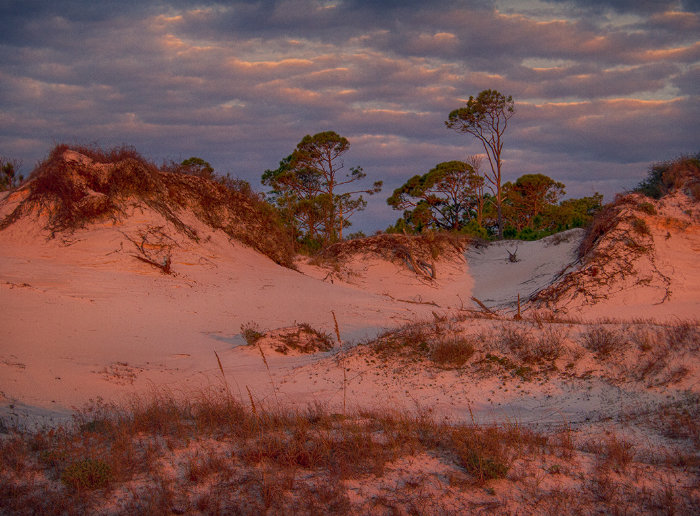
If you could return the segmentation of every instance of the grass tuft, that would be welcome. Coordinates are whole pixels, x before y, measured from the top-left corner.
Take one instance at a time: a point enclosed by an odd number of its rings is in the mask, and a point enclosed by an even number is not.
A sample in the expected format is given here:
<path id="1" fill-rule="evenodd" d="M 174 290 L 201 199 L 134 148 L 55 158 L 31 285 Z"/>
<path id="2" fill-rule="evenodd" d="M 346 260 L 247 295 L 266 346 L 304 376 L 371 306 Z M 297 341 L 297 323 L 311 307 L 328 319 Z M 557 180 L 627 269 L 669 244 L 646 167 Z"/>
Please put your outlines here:
<path id="1" fill-rule="evenodd" d="M 110 466 L 104 460 L 87 458 L 70 464 L 61 474 L 61 481 L 67 486 L 78 491 L 99 489 L 107 487 L 112 478 L 112 471 Z"/>
<path id="2" fill-rule="evenodd" d="M 581 337 L 584 347 L 597 354 L 601 357 L 609 356 L 613 351 L 623 351 L 627 345 L 627 341 L 623 335 L 617 330 L 609 329 L 599 325 L 589 328 L 583 332 Z"/>

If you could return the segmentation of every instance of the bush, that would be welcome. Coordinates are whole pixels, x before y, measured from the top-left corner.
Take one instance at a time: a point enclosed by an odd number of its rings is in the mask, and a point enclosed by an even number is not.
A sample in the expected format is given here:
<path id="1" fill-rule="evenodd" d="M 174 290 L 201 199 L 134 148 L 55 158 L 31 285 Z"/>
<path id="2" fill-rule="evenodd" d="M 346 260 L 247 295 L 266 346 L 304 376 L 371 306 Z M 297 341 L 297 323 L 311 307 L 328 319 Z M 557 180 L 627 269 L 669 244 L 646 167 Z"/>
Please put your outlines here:
<path id="1" fill-rule="evenodd" d="M 611 330 L 601 326 L 596 326 L 589 329 L 582 334 L 583 346 L 602 357 L 607 356 L 615 350 L 623 350 L 627 343 L 624 337 L 619 331 Z"/>
<path id="2" fill-rule="evenodd" d="M 53 234 L 57 232 L 69 232 L 106 219 L 118 220 L 126 215 L 127 205 L 136 203 L 156 211 L 192 240 L 198 241 L 197 232 L 180 218 L 182 210 L 190 210 L 201 221 L 212 228 L 222 230 L 230 237 L 250 246 L 282 266 L 293 267 L 294 240 L 275 209 L 267 203 L 243 181 L 226 178 L 219 180 L 160 170 L 131 147 L 123 146 L 106 151 L 93 147 L 72 147 L 62 144 L 56 146 L 32 173 L 28 196 L 12 213 L 0 221 L 0 231 L 34 209 L 48 214 L 48 222 L 45 228 Z M 87 157 L 67 160 L 63 154 L 70 150 Z"/>
<path id="3" fill-rule="evenodd" d="M 650 215 L 656 215 L 657 211 L 655 207 L 652 203 L 648 202 L 641 202 L 643 203 L 639 203 L 636 207 L 639 211 L 641 211 Z"/>
<path id="4" fill-rule="evenodd" d="M 650 235 L 651 233 L 647 223 L 643 220 L 635 217 L 632 221 L 632 229 L 640 235 Z"/>
<path id="5" fill-rule="evenodd" d="M 618 216 L 620 211 L 620 206 L 616 204 L 612 204 L 606 206 L 596 214 L 586 231 L 586 234 L 579 247 L 578 252 L 578 258 L 584 258 L 594 248 L 596 244 L 601 238 L 615 227 L 619 220 Z"/>
<path id="6" fill-rule="evenodd" d="M 700 179 L 700 153 L 693 155 L 687 155 L 681 156 L 675 160 L 656 163 L 651 165 L 646 179 L 641 182 L 634 190 L 654 199 L 659 199 L 673 190 L 688 186 L 692 194 Z"/>
<path id="7" fill-rule="evenodd" d="M 476 350 L 473 341 L 468 337 L 456 337 L 450 340 L 439 341 L 430 346 L 430 359 L 434 362 L 442 366 L 451 367 L 460 367 L 467 363 Z"/>
<path id="8" fill-rule="evenodd" d="M 66 468 L 61 475 L 61 481 L 66 485 L 78 491 L 98 489 L 106 487 L 112 478 L 112 474 L 110 466 L 102 460 L 88 458 L 77 462 L 73 463 Z"/>
<path id="9" fill-rule="evenodd" d="M 281 342 L 274 348 L 278 353 L 287 354 L 291 349 L 303 353 L 314 353 L 319 351 L 324 352 L 333 349 L 333 341 L 331 336 L 327 333 L 316 330 L 307 323 L 299 323 L 291 330 L 281 335 Z"/>
<path id="10" fill-rule="evenodd" d="M 504 326 L 501 331 L 500 338 L 500 343 L 502 347 L 512 352 L 524 363 L 535 363 L 554 360 L 560 356 L 562 352 L 562 336 L 557 332 L 553 330 L 548 330 L 541 334 L 536 336 L 532 334 L 532 330 L 528 330 L 523 328 L 516 328 L 509 326 Z"/>
<path id="11" fill-rule="evenodd" d="M 265 335 L 260 331 L 258 324 L 254 322 L 250 322 L 241 325 L 241 334 L 244 339 L 248 345 L 253 345 Z"/>

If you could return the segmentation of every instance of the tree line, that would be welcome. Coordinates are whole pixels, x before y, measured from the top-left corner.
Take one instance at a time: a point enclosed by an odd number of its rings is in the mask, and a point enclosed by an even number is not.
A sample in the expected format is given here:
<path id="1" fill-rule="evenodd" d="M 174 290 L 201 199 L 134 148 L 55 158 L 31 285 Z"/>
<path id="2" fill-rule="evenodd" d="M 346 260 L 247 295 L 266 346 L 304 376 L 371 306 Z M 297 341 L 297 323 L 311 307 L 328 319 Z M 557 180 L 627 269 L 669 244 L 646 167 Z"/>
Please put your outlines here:
<path id="1" fill-rule="evenodd" d="M 412 176 L 387 199 L 388 205 L 403 214 L 387 231 L 418 234 L 428 230 L 458 232 L 485 238 L 510 238 L 533 239 L 562 230 L 587 224 L 602 204 L 602 194 L 562 201 L 565 185 L 541 174 L 526 174 L 511 182 L 502 182 L 502 155 L 508 122 L 515 113 L 514 99 L 489 88 L 469 99 L 463 106 L 449 113 L 445 127 L 476 139 L 484 149 L 484 154 L 467 156 L 464 161 L 456 160 L 439 163 L 425 173 Z M 366 184 L 366 174 L 360 165 L 346 168 L 343 157 L 350 148 L 348 139 L 331 130 L 312 135 L 306 135 L 276 169 L 264 171 L 260 182 L 269 189 L 265 199 L 275 207 L 299 244 L 311 252 L 348 237 L 352 216 L 367 206 L 366 197 L 381 192 L 382 180 Z M 163 163 L 163 171 L 195 175 L 237 188 L 244 182 L 227 175 L 219 178 L 209 163 L 197 156 L 178 162 Z M 1 158 L 0 163 L 0 191 L 17 186 L 22 179 L 18 174 L 19 162 Z"/>
<path id="2" fill-rule="evenodd" d="M 487 238 L 510 238 L 533 239 L 562 230 L 585 225 L 602 205 L 602 195 L 560 201 L 565 193 L 565 185 L 541 174 L 525 174 L 513 182 L 502 182 L 502 155 L 508 122 L 515 113 L 513 98 L 489 89 L 469 98 L 465 105 L 451 112 L 445 122 L 447 128 L 472 136 L 481 143 L 486 154 L 469 156 L 463 161 L 450 161 L 439 163 L 425 174 L 412 176 L 387 199 L 389 206 L 404 213 L 387 231 L 419 234 L 427 230 L 452 231 Z M 345 231 L 351 224 L 350 217 L 367 206 L 365 196 L 381 192 L 382 182 L 377 180 L 370 186 L 358 186 L 367 175 L 359 165 L 345 170 L 343 155 L 351 148 L 348 140 L 332 131 L 304 136 L 290 155 L 281 160 L 277 169 L 264 171 L 261 182 L 270 189 L 267 197 L 277 208 L 300 242 L 309 249 L 324 247 L 346 237 Z"/>

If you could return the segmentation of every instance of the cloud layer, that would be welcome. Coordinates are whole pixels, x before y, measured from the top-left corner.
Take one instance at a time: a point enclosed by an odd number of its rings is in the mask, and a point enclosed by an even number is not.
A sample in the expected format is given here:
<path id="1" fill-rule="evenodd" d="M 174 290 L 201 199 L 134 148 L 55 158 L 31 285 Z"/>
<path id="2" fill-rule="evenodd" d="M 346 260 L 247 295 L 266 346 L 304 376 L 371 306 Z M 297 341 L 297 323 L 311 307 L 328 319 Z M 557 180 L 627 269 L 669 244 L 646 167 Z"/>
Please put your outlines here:
<path id="1" fill-rule="evenodd" d="M 347 137 L 353 145 L 346 158 L 348 166 L 361 165 L 372 179 L 384 179 L 386 188 L 355 221 L 365 232 L 383 228 L 399 216 L 383 200 L 409 176 L 427 171 L 437 163 L 481 152 L 477 142 L 443 127 L 447 114 L 483 89 L 493 88 L 514 96 L 517 112 L 506 135 L 505 174 L 511 180 L 524 173 L 542 172 L 566 183 L 568 194 L 613 193 L 640 181 L 649 163 L 698 150 L 700 62 L 700 2 L 568 0 L 422 1 L 317 0 L 201 1 L 155 1 L 27 0 L 4 2 L 0 12 L 6 28 L 0 36 L 0 154 L 23 159 L 26 172 L 57 142 L 96 142 L 105 146 L 128 143 L 153 159 L 183 159 L 195 154 L 211 162 L 218 171 L 238 175 L 258 187 L 261 172 L 278 164 L 304 135 L 332 129 Z"/>

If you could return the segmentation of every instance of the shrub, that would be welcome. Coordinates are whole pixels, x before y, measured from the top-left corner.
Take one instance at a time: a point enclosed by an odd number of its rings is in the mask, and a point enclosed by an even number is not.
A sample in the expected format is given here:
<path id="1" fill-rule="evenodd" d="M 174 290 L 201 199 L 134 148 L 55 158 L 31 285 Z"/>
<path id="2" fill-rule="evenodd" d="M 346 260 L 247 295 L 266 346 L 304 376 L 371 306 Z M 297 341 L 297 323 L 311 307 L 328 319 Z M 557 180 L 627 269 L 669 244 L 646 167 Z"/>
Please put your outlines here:
<path id="1" fill-rule="evenodd" d="M 554 360 L 560 356 L 562 352 L 562 335 L 555 331 L 549 330 L 537 335 L 533 335 L 534 329 L 517 328 L 510 326 L 505 326 L 501 329 L 500 340 L 501 346 L 512 352 L 522 361 L 526 363 L 534 363 Z"/>
<path id="2" fill-rule="evenodd" d="M 470 450 L 461 456 L 461 464 L 467 472 L 480 481 L 486 481 L 494 479 L 505 478 L 509 468 L 506 464 L 495 458 L 484 456 L 474 450 Z"/>
<path id="3" fill-rule="evenodd" d="M 286 354 L 291 350 L 298 351 L 304 353 L 313 353 L 319 351 L 330 351 L 333 347 L 333 340 L 330 334 L 316 330 L 307 323 L 298 323 L 294 329 L 281 335 L 281 342 L 275 347 L 275 351 Z"/>
<path id="4" fill-rule="evenodd" d="M 681 156 L 674 160 L 651 164 L 647 178 L 638 185 L 634 190 L 654 199 L 659 199 L 673 190 L 687 186 L 693 192 L 693 186 L 698 185 L 698 180 L 700 180 L 700 153 L 693 155 L 687 155 Z"/>
<path id="5" fill-rule="evenodd" d="M 78 491 L 98 489 L 106 487 L 112 478 L 112 474 L 110 466 L 102 460 L 87 458 L 69 465 L 61 474 L 61 481 L 66 485 Z"/>
<path id="6" fill-rule="evenodd" d="M 505 478 L 509 468 L 505 455 L 507 447 L 513 444 L 508 438 L 507 432 L 497 431 L 483 431 L 466 427 L 455 428 L 451 435 L 451 445 L 457 456 L 458 464 L 462 467 L 480 483 L 499 478 Z"/>
<path id="7" fill-rule="evenodd" d="M 639 203 L 636 207 L 639 211 L 641 211 L 650 215 L 656 215 L 657 211 L 655 207 L 652 203 L 648 202 L 641 202 L 643 203 Z"/>
<path id="8" fill-rule="evenodd" d="M 435 343 L 430 347 L 430 359 L 434 362 L 442 366 L 449 367 L 460 367 L 467 363 L 475 351 L 475 347 L 470 337 L 456 337 L 450 340 L 442 340 Z"/>
<path id="9" fill-rule="evenodd" d="M 697 351 L 700 347 L 700 329 L 697 323 L 686 321 L 682 321 L 680 322 L 665 328 L 666 338 L 669 345 L 674 348 L 685 348 L 691 351 Z"/>
<path id="10" fill-rule="evenodd" d="M 651 232 L 647 224 L 644 220 L 637 218 L 632 219 L 632 229 L 637 233 L 641 235 L 650 235 Z"/>
<path id="11" fill-rule="evenodd" d="M 265 335 L 260 331 L 258 324 L 254 322 L 249 322 L 241 325 L 241 334 L 244 339 L 248 345 L 253 345 Z"/>
<path id="12" fill-rule="evenodd" d="M 619 206 L 615 205 L 608 205 L 596 214 L 586 231 L 586 234 L 581 243 L 578 250 L 578 258 L 584 258 L 592 250 L 601 237 L 602 237 L 614 228 L 618 222 L 618 217 L 620 210 Z"/>
<path id="13" fill-rule="evenodd" d="M 616 350 L 623 350 L 627 343 L 624 337 L 619 331 L 611 330 L 601 326 L 595 326 L 585 331 L 582 335 L 583 344 L 586 348 L 602 357 L 607 355 Z"/>
<path id="14" fill-rule="evenodd" d="M 622 439 L 619 439 L 614 433 L 608 437 L 604 447 L 605 464 L 609 465 L 617 471 L 624 470 L 632 461 L 634 457 L 633 446 L 632 444 Z"/>

